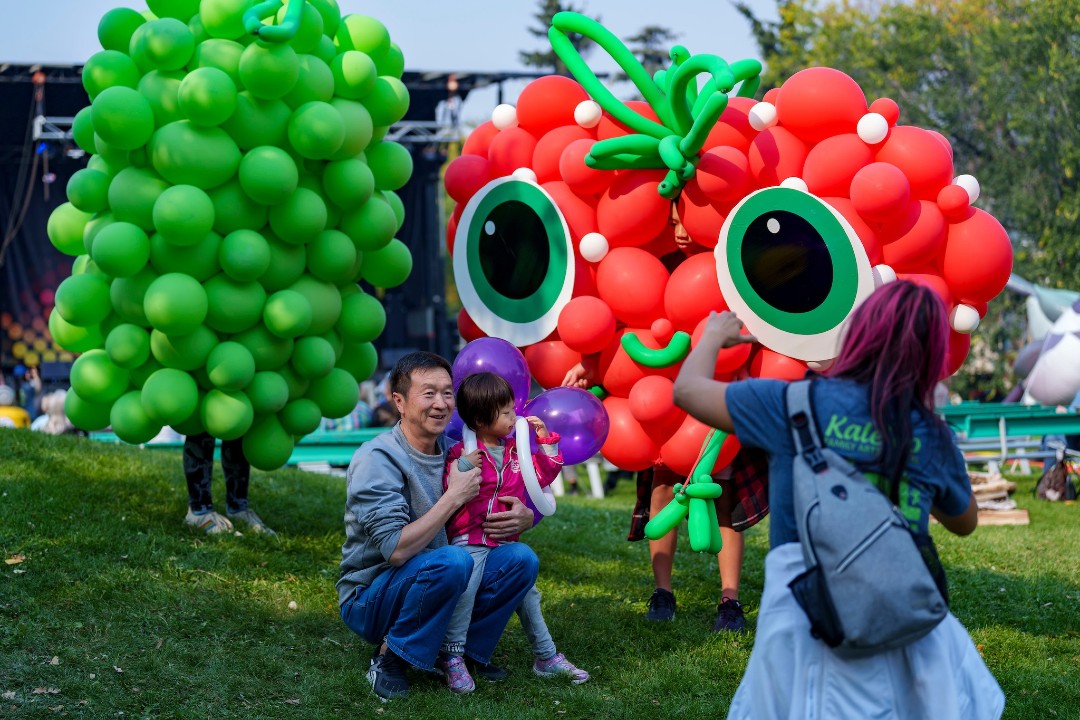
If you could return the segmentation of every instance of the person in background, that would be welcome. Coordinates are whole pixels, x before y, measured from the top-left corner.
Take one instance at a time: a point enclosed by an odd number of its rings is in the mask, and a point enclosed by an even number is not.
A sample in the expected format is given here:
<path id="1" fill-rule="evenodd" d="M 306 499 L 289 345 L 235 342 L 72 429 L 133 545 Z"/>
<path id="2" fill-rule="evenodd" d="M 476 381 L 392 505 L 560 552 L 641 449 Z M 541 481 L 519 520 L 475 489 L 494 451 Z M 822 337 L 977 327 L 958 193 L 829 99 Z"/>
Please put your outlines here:
<path id="1" fill-rule="evenodd" d="M 16 404 L 16 391 L 11 385 L 0 385 L 0 427 L 20 429 L 28 429 L 31 424 L 31 418 L 24 408 L 20 407 Z"/>
<path id="2" fill-rule="evenodd" d="M 352 412 L 341 418 L 323 418 L 320 427 L 321 431 L 349 431 L 369 427 L 373 425 L 374 391 L 374 383 L 366 380 L 359 384 L 359 398 Z"/>
<path id="3" fill-rule="evenodd" d="M 392 396 L 393 392 L 391 388 L 391 373 L 388 372 L 380 382 L 375 394 L 377 402 L 373 407 L 372 425 L 380 427 L 392 427 L 399 421 L 400 415 L 398 408 Z"/>
<path id="4" fill-rule="evenodd" d="M 65 406 L 66 390 L 56 390 L 43 396 L 40 403 L 43 413 L 38 417 L 34 419 L 31 425 L 31 430 L 57 435 L 75 433 L 75 428 L 65 414 Z"/>
<path id="5" fill-rule="evenodd" d="M 234 531 L 233 521 L 238 521 L 257 534 L 276 535 L 248 505 L 248 494 L 250 475 L 250 465 L 244 455 L 241 438 L 221 442 L 221 464 L 226 486 L 226 517 L 214 511 L 211 490 L 214 462 L 215 438 L 207 433 L 187 436 L 184 440 L 182 462 L 189 495 L 189 506 L 185 519 L 186 524 L 210 534 L 216 534 Z"/>

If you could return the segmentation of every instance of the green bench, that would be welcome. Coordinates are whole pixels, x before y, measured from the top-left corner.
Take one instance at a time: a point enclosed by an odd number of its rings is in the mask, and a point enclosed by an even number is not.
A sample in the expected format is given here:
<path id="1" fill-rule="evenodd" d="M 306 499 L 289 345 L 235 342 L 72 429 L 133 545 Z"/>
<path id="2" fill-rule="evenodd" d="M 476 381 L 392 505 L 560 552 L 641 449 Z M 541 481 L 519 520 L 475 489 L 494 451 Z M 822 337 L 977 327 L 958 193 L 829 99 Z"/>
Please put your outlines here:
<path id="1" fill-rule="evenodd" d="M 1042 449 L 1042 438 L 1047 435 L 1080 434 L 1080 415 L 1073 411 L 1061 411 L 1056 407 L 989 403 L 983 404 L 966 403 L 937 409 L 938 413 L 957 431 L 960 448 L 969 463 L 986 462 L 993 471 L 1001 462 L 1012 461 L 1020 463 L 1023 471 L 1030 472 L 1029 460 L 1049 461 L 1059 458 L 1059 451 Z M 1074 454 L 1062 449 L 1063 454 Z"/>

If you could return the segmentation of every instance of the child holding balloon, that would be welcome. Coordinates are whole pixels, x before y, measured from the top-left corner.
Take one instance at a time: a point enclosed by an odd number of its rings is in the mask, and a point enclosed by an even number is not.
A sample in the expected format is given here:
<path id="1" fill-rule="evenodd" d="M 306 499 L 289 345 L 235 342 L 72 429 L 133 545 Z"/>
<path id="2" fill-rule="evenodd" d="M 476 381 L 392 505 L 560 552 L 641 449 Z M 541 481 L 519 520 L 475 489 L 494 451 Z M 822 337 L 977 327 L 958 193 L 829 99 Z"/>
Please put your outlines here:
<path id="1" fill-rule="evenodd" d="M 447 535 L 451 544 L 465 547 L 473 558 L 474 564 L 469 586 L 456 607 L 443 643 L 438 664 L 444 671 L 450 689 L 457 693 L 471 693 L 476 687 L 462 656 L 472 616 L 476 591 L 484 572 L 485 560 L 489 550 L 502 542 L 516 542 L 516 536 L 499 542 L 486 536 L 482 526 L 487 514 L 498 510 L 497 503 L 510 494 L 526 502 L 527 492 L 521 462 L 531 462 L 540 487 L 550 485 L 562 467 L 562 456 L 558 448 L 559 435 L 548 431 L 544 421 L 535 415 L 524 418 L 537 436 L 539 450 L 528 458 L 521 456 L 515 442 L 508 441 L 517 421 L 514 394 L 509 382 L 495 373 L 482 372 L 466 376 L 457 392 L 456 407 L 465 425 L 475 431 L 477 448 L 466 454 L 465 442 L 456 443 L 448 453 L 447 474 L 455 462 L 462 471 L 481 467 L 480 493 L 453 516 L 447 526 Z M 518 613 L 535 655 L 533 671 L 541 677 L 569 676 L 575 685 L 588 681 L 589 674 L 573 665 L 557 650 L 540 611 L 540 592 L 533 586 L 522 600 Z M 490 679 L 500 679 L 505 673 L 489 664 L 479 670 Z"/>

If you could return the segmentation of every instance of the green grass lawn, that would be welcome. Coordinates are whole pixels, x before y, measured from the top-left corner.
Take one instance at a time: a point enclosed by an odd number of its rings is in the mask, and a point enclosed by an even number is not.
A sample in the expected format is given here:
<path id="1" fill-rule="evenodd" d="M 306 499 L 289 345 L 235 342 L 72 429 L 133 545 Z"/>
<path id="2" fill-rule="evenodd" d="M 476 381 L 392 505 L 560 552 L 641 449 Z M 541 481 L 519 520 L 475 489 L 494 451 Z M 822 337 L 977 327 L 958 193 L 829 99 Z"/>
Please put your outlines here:
<path id="1" fill-rule="evenodd" d="M 684 535 L 676 566 L 678 613 L 675 623 L 658 625 L 642 620 L 652 585 L 646 544 L 624 542 L 634 491 L 628 482 L 603 501 L 571 496 L 560 500 L 559 511 L 527 535 L 542 561 L 540 582 L 546 618 L 560 650 L 593 675 L 580 687 L 533 677 L 528 644 L 514 618 L 494 658 L 512 671 L 507 683 L 481 685 L 471 697 L 451 696 L 434 676 L 415 674 L 411 698 L 381 705 L 363 678 L 371 648 L 345 628 L 337 614 L 335 585 L 343 531 L 344 479 L 286 470 L 252 475 L 252 505 L 281 537 L 242 536 L 206 537 L 182 525 L 186 497 L 178 452 L 103 445 L 72 437 L 53 438 L 23 431 L 0 431 L 0 572 L 0 717 L 293 718 L 395 717 L 406 718 L 722 718 L 750 654 L 753 638 L 711 634 L 718 589 L 715 559 L 690 552 Z M 969 538 L 955 538 L 937 528 L 938 546 L 950 576 L 953 610 L 970 631 L 1007 695 L 1006 718 L 1080 718 L 1080 506 L 1035 502 L 1030 493 L 1035 478 L 1021 478 L 1016 500 L 1031 511 L 1030 527 L 984 527 Z M 765 522 L 748 532 L 743 595 L 755 623 L 768 535 Z M 224 507 L 224 488 L 219 476 L 214 493 Z"/>

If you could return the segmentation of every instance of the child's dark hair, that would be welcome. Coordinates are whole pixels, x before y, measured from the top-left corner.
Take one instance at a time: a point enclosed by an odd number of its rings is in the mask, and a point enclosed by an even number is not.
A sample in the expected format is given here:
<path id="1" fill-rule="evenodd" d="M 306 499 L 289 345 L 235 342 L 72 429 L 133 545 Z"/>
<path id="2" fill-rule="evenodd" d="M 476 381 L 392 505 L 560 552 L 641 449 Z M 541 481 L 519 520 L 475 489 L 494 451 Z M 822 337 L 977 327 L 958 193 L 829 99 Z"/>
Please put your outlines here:
<path id="1" fill-rule="evenodd" d="M 513 391 L 508 381 L 495 373 L 483 372 L 467 376 L 458 388 L 456 396 L 456 407 L 465 425 L 475 430 L 482 426 L 488 426 L 494 423 L 503 407 L 514 402 Z"/>

